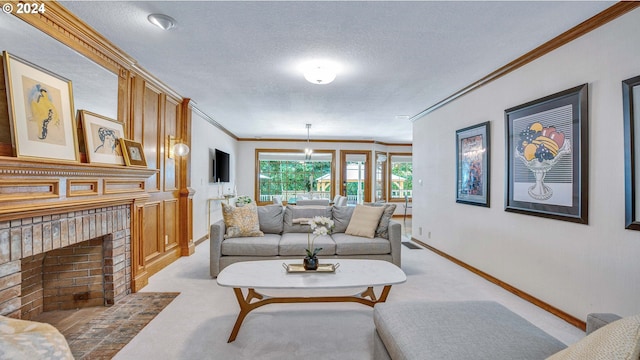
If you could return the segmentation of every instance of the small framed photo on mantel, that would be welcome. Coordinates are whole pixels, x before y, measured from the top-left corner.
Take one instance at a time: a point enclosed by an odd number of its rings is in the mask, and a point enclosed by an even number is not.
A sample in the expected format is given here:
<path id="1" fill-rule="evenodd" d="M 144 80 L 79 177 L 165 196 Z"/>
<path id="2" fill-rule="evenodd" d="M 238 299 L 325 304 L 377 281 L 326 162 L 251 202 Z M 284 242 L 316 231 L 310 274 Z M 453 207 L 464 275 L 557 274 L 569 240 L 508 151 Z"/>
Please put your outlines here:
<path id="1" fill-rule="evenodd" d="M 123 137 L 124 133 L 123 124 L 112 119 L 84 110 L 78 110 L 83 127 L 87 159 L 91 163 L 102 163 L 120 165 L 124 165 L 124 160 L 119 139 Z"/>
<path id="2" fill-rule="evenodd" d="M 461 203 L 486 207 L 490 207 L 490 179 L 489 175 L 490 169 L 490 122 L 486 122 L 465 128 L 456 131 L 456 162 L 457 166 L 456 171 L 456 202 Z"/>
<path id="3" fill-rule="evenodd" d="M 147 167 L 146 159 L 144 153 L 142 145 L 138 142 L 122 138 L 120 138 L 120 142 L 126 165 L 129 166 Z"/>

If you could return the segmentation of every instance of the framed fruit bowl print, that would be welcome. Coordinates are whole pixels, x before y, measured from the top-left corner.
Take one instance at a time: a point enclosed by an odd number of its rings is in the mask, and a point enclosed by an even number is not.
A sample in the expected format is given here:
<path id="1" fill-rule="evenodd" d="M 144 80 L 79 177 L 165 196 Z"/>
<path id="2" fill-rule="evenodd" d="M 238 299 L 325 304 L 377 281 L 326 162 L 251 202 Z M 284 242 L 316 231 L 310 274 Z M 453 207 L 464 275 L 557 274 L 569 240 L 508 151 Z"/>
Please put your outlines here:
<path id="1" fill-rule="evenodd" d="M 100 115 L 84 110 L 78 110 L 82 124 L 85 142 L 87 160 L 91 163 L 102 163 L 120 165 L 124 165 L 124 159 L 119 139 L 124 137 L 124 128 L 122 123 L 116 121 Z"/>
<path id="2" fill-rule="evenodd" d="M 144 153 L 142 145 L 138 142 L 122 138 L 120 138 L 120 142 L 126 165 L 129 166 L 134 166 L 147 167 L 146 159 Z"/>
<path id="3" fill-rule="evenodd" d="M 640 197 L 636 194 L 640 187 L 640 153 L 640 142 L 636 141 L 640 138 L 640 76 L 639 76 L 622 81 L 623 101 L 624 137 L 625 181 L 625 228 L 633 230 L 640 230 Z"/>
<path id="4" fill-rule="evenodd" d="M 507 161 L 506 167 L 505 210 L 507 211 L 585 224 L 588 222 L 588 83 L 505 110 L 506 148 Z"/>
<path id="5" fill-rule="evenodd" d="M 75 162 L 79 161 L 78 143 L 75 122 L 71 81 L 4 51 L 3 58 L 12 141 L 14 156 L 38 159 L 50 159 Z"/>
<path id="6" fill-rule="evenodd" d="M 456 202 L 459 203 L 489 207 L 490 205 L 490 175 L 490 121 L 479 124 L 462 129 L 456 131 L 456 176 L 457 180 L 456 197 Z"/>

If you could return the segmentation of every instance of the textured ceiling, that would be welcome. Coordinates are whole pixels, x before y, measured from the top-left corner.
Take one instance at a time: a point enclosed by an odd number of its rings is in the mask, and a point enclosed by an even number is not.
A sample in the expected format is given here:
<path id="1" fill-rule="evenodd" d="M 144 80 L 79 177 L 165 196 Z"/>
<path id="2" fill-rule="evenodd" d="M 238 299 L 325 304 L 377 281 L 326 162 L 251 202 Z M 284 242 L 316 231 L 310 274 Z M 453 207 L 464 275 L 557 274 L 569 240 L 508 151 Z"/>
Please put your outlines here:
<path id="1" fill-rule="evenodd" d="M 406 118 L 398 120 L 397 115 L 412 116 L 610 6 L 613 2 L 581 1 L 502 2 L 366 1 L 347 2 L 315 1 L 288 2 L 200 1 L 61 1 L 62 4 L 138 61 L 140 65 L 183 96 L 194 100 L 196 107 L 237 136 L 243 138 L 306 138 L 305 123 L 312 123 L 311 138 L 328 139 L 374 140 L 391 143 L 412 141 L 412 125 Z M 328 59 L 342 66 L 335 81 L 327 85 L 314 85 L 305 81 L 298 68 L 301 63 L 311 59 Z M 151 25 L 146 18 L 149 13 L 164 13 L 176 19 L 177 27 L 169 31 L 163 31 Z"/>

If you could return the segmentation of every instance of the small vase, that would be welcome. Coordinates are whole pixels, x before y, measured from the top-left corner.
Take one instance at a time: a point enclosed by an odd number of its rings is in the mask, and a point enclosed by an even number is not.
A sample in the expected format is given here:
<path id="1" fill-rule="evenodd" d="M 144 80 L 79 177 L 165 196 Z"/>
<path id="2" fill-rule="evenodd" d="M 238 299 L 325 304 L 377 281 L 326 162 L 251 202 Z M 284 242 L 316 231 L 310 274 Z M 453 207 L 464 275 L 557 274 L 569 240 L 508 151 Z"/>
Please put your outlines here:
<path id="1" fill-rule="evenodd" d="M 318 266 L 318 259 L 316 256 L 312 257 L 308 257 L 308 256 L 304 258 L 304 262 L 303 262 L 305 270 L 317 270 Z"/>

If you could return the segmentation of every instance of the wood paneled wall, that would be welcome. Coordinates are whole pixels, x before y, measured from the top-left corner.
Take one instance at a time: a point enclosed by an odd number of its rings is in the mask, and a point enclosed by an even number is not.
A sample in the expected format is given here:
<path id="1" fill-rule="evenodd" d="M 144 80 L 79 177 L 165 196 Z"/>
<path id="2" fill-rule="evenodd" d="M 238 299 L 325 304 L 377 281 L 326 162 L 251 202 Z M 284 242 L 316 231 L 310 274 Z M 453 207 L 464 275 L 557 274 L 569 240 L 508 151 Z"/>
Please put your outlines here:
<path id="1" fill-rule="evenodd" d="M 55 1 L 47 2 L 47 11 L 43 14 L 15 15 L 102 66 L 118 75 L 118 120 L 124 124 L 126 137 L 142 144 L 149 169 L 156 170 L 146 178 L 143 191 L 148 195 L 145 201 L 137 201 L 132 204 L 132 290 L 137 291 L 146 285 L 149 277 L 181 256 L 190 255 L 194 250 L 192 235 L 192 202 L 194 191 L 189 186 L 189 156 L 176 159 L 169 158 L 169 136 L 173 136 L 190 146 L 191 110 L 190 100 L 183 98 L 137 64 L 135 60 L 112 44 Z M 11 143 L 9 137 L 0 137 L 0 157 L 11 157 Z M 0 90 L 0 106 L 7 107 L 3 81 Z M 8 125 L 0 121 L 0 130 L 8 130 Z M 95 163 L 87 166 L 96 167 Z"/>

